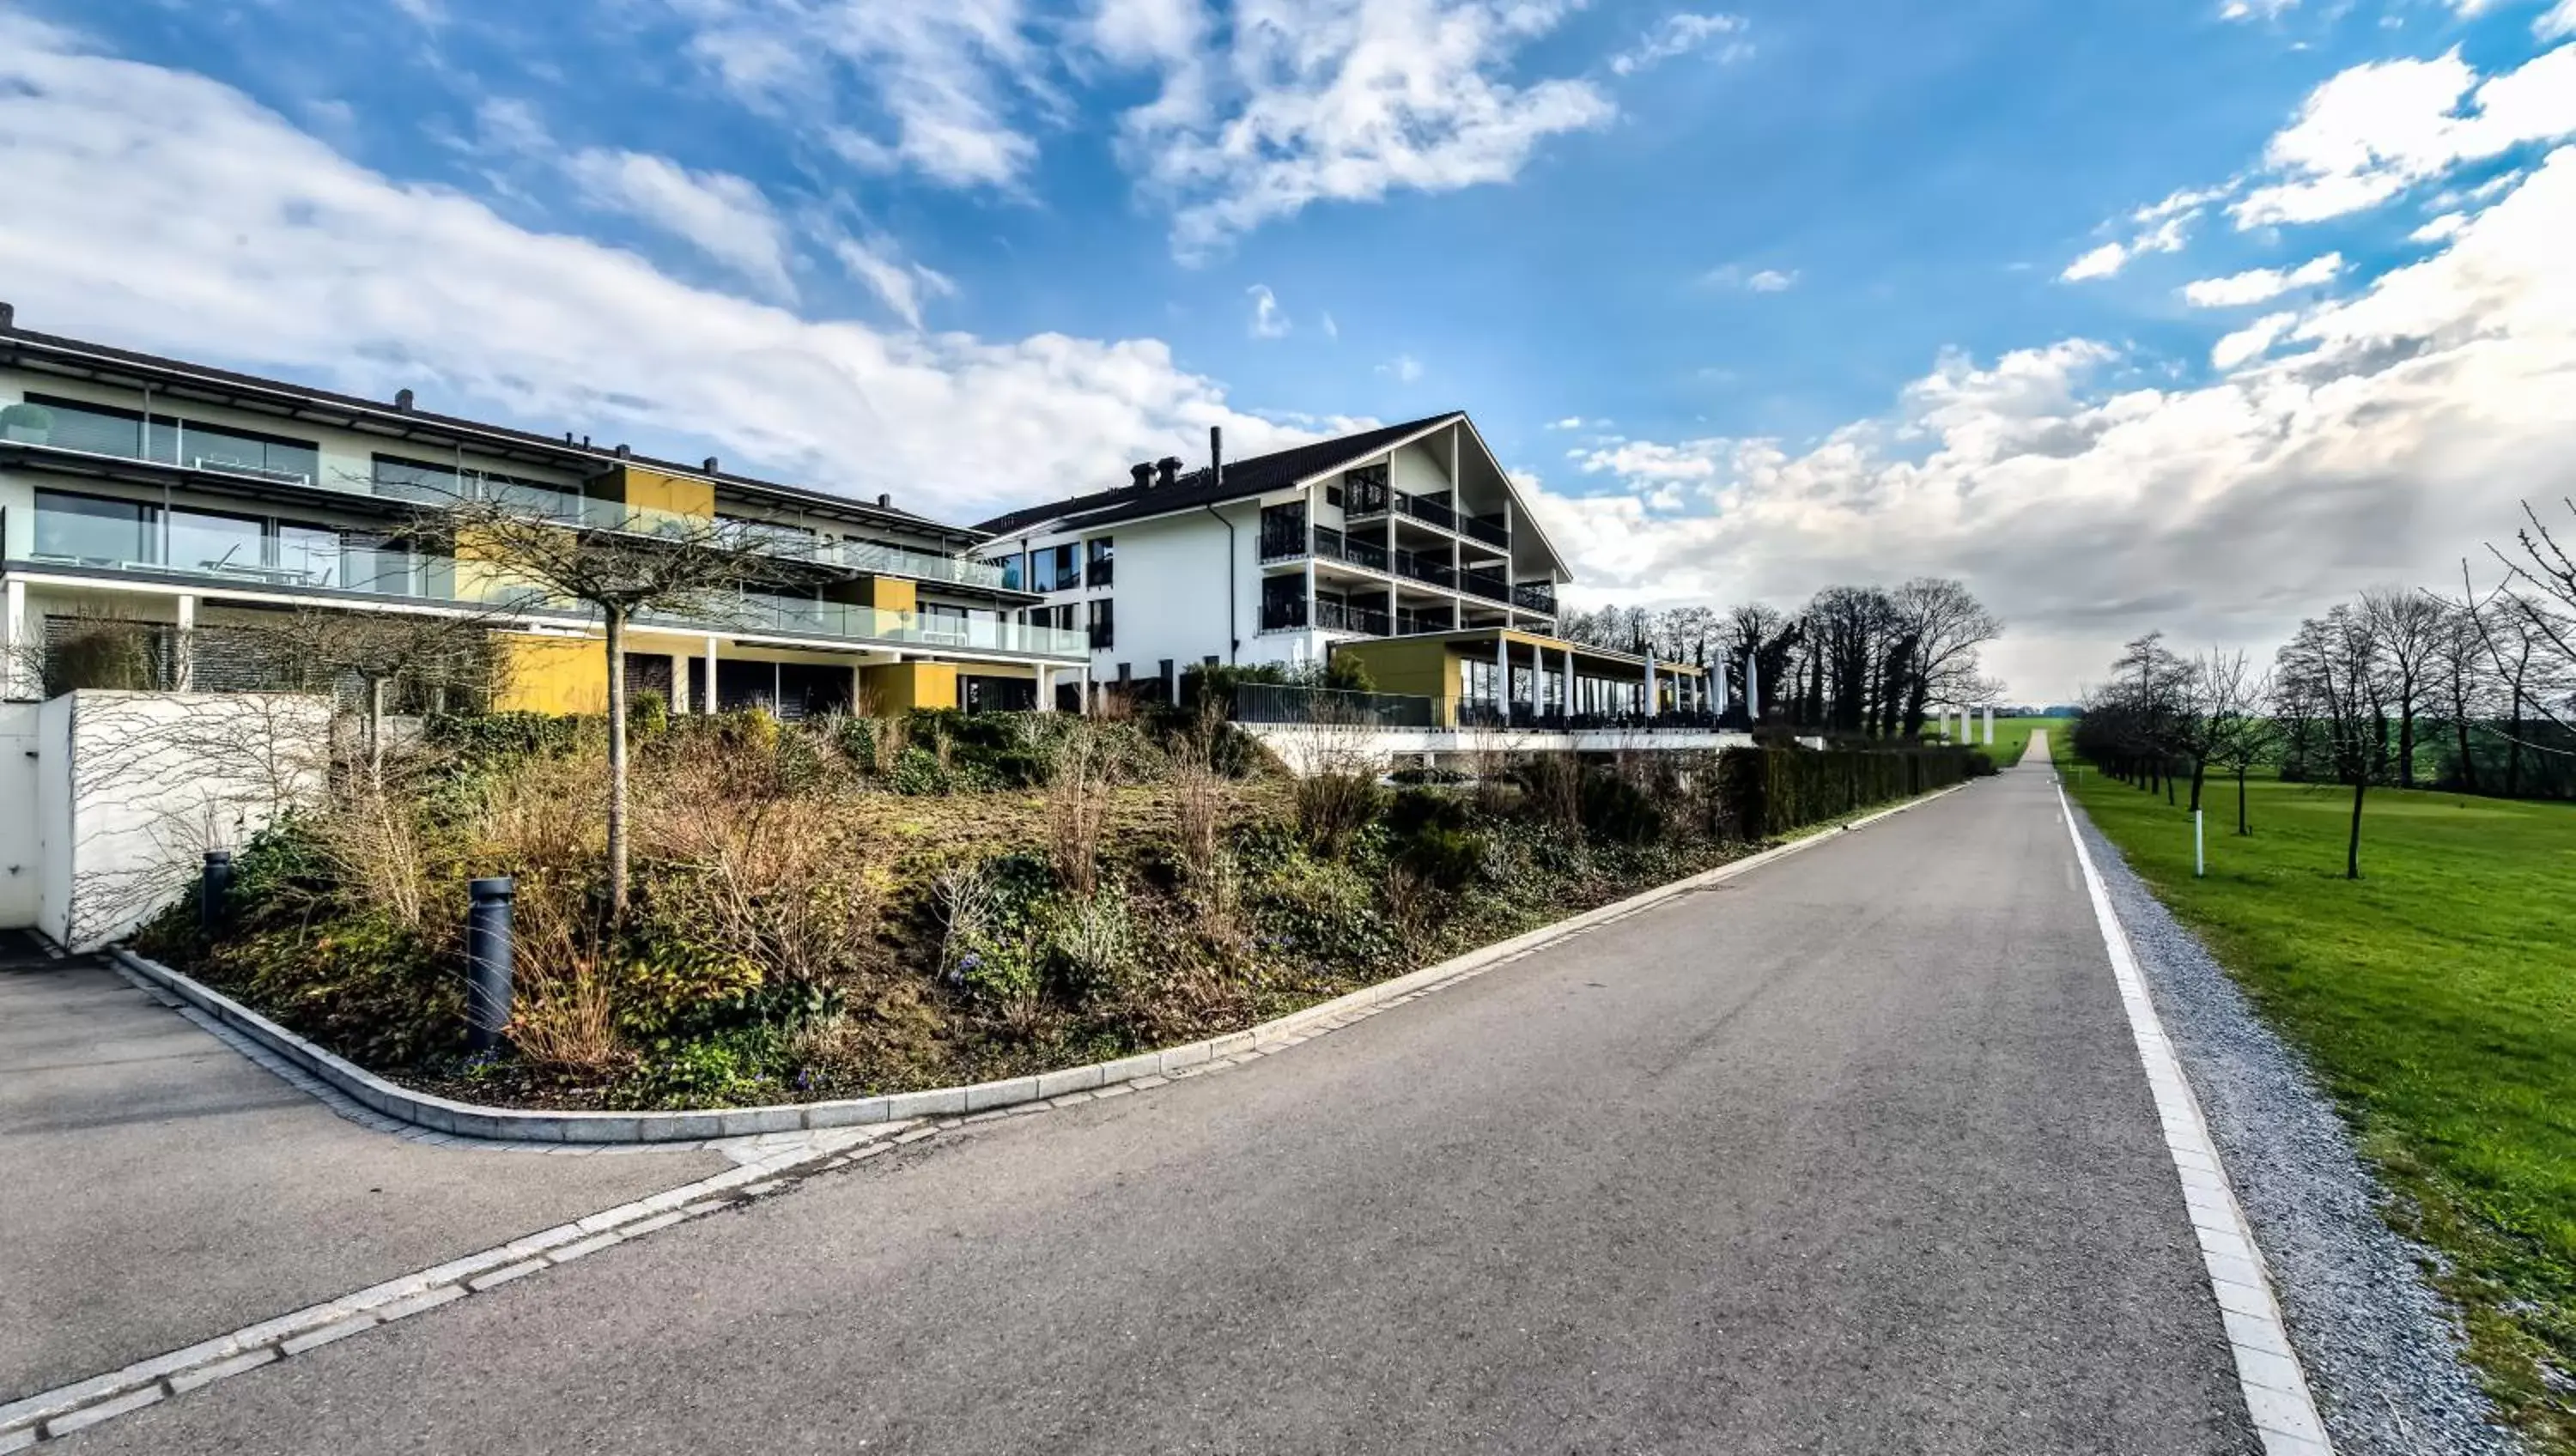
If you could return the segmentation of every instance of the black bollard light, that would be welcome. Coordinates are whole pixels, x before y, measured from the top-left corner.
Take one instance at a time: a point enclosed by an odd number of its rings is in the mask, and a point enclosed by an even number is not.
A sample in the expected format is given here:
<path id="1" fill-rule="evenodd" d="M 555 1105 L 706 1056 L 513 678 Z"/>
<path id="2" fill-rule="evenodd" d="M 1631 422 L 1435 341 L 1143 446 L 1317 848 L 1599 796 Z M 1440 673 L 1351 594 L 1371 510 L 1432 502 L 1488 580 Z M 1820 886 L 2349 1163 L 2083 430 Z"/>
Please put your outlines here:
<path id="1" fill-rule="evenodd" d="M 228 850 L 212 849 L 205 852 L 200 887 L 200 930 L 209 935 L 214 934 L 221 926 L 233 877 L 232 853 Z"/>
<path id="2" fill-rule="evenodd" d="M 470 903 L 467 926 L 469 1048 L 478 1053 L 496 1047 L 512 1013 L 514 881 L 508 877 L 477 879 L 469 884 Z"/>

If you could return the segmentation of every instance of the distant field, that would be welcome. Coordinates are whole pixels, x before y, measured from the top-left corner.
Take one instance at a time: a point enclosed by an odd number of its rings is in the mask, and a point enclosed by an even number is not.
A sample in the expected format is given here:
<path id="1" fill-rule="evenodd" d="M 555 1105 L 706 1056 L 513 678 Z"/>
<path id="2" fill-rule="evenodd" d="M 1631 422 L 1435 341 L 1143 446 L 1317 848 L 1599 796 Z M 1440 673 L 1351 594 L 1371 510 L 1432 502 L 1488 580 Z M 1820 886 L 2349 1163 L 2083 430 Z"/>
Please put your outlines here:
<path id="1" fill-rule="evenodd" d="M 1995 744 L 1989 750 L 1998 766 L 2011 767 L 2019 761 L 2034 730 L 2055 729 L 2051 742 L 2062 742 L 2065 730 L 2071 726 L 2071 720 L 2040 718 L 1999 718 L 1995 720 Z M 1983 747 L 1982 721 L 1972 721 L 1972 746 Z"/>
<path id="2" fill-rule="evenodd" d="M 2187 812 L 2088 770 L 2067 775 L 2069 791 L 2167 904 L 2201 934 L 2275 1025 L 2303 1049 L 2349 1115 L 2398 1199 L 2391 1220 L 2451 1255 L 2440 1283 L 2468 1311 L 2473 1349 L 2497 1396 L 2544 1451 L 2576 1453 L 2576 1404 L 2564 1394 L 2576 1369 L 2576 808 L 2375 789 L 2366 802 L 2360 883 L 2341 879 L 2349 793 L 2260 780 L 2250 786 L 2251 839 L 2233 836 L 2233 784 L 2209 786 L 2209 878 L 2194 880 Z"/>

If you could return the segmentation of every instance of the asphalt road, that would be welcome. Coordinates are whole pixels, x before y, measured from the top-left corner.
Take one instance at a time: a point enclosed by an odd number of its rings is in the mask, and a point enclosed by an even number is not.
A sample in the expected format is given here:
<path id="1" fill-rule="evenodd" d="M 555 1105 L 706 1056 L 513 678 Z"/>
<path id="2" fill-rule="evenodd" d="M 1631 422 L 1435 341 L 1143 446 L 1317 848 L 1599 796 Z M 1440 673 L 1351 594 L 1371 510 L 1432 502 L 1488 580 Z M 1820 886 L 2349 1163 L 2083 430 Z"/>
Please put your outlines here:
<path id="1" fill-rule="evenodd" d="M 2019 771 L 1255 1064 L 1136 1095 L 959 1132 L 144 1411 L 76 1438 L 90 1453 L 813 1452 L 2247 1453 L 2254 1450 L 2221 1328 L 2044 767 Z"/>
<path id="2" fill-rule="evenodd" d="M 84 1378 L 721 1170 L 722 1155 L 702 1152 L 577 1157 L 442 1149 L 381 1135 L 346 1122 L 108 971 L 86 960 L 46 961 L 13 936 L 0 945 L 0 1311 L 0 1402 Z"/>

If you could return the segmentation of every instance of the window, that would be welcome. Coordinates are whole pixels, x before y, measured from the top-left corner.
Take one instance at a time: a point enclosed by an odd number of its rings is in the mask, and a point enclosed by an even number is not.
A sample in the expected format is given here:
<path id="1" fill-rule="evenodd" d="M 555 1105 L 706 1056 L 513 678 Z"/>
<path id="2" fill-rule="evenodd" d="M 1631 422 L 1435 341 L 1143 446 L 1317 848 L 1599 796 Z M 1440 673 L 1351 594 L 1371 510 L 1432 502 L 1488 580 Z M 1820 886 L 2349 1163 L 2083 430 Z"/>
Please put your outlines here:
<path id="1" fill-rule="evenodd" d="M 1499 670 L 1496 662 L 1473 657 L 1462 660 L 1462 694 L 1466 701 L 1490 703 L 1498 701 Z"/>
<path id="2" fill-rule="evenodd" d="M 259 575 L 266 564 L 263 522 L 259 519 L 177 508 L 168 513 L 167 564 L 178 569 L 226 574 Z"/>
<path id="3" fill-rule="evenodd" d="M 35 552 L 39 557 L 70 558 L 97 564 L 155 563 L 159 560 L 157 508 L 139 503 L 40 490 L 35 492 Z"/>
<path id="4" fill-rule="evenodd" d="M 1034 550 L 1029 555 L 1029 581 L 1026 589 L 1035 592 L 1049 592 L 1077 588 L 1083 583 L 1075 544 L 1068 544 Z"/>
<path id="5" fill-rule="evenodd" d="M 1088 583 L 1095 587 L 1111 585 L 1114 575 L 1114 556 L 1113 537 L 1098 537 L 1086 543 L 1086 572 Z"/>
<path id="6" fill-rule="evenodd" d="M 988 564 L 998 567 L 1002 573 L 1002 588 L 1009 590 L 1021 590 L 1026 577 L 1024 556 L 1015 553 L 1004 557 L 988 559 Z"/>
<path id="7" fill-rule="evenodd" d="M 1099 598 L 1088 602 L 1089 615 L 1088 628 L 1090 647 L 1096 650 L 1108 649 L 1114 646 L 1114 598 Z"/>
<path id="8" fill-rule="evenodd" d="M 1344 505 L 1344 492 L 1342 486 L 1338 484 L 1328 484 L 1326 488 L 1325 502 L 1330 506 L 1338 508 Z"/>
<path id="9" fill-rule="evenodd" d="M 581 500 L 579 492 L 532 480 L 488 472 L 458 469 L 452 465 L 380 455 L 373 457 L 373 492 L 381 496 L 437 504 L 485 498 L 547 519 L 580 520 Z"/>
<path id="10" fill-rule="evenodd" d="M 252 431 L 203 425 L 170 415 L 143 413 L 80 401 L 30 393 L 26 401 L 46 409 L 53 418 L 45 443 L 64 448 L 218 470 L 314 482 L 319 474 L 318 447 L 312 442 L 265 435 Z"/>

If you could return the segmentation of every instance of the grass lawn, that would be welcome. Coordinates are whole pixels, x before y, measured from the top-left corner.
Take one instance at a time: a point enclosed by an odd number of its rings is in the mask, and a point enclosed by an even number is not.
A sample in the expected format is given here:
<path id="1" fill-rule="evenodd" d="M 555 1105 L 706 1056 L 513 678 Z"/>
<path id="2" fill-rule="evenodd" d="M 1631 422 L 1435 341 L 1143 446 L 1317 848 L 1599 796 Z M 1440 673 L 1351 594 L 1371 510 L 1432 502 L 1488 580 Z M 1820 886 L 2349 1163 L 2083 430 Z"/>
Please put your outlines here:
<path id="1" fill-rule="evenodd" d="M 2047 730 L 2052 732 L 2052 742 L 2061 742 L 2072 723 L 2072 719 L 2053 719 L 2037 717 L 2000 718 L 1995 719 L 1995 743 L 1988 751 L 1998 766 L 2011 767 L 2020 761 L 2033 730 Z M 1972 720 L 1973 746 L 1983 747 L 1983 725 L 1981 720 Z"/>
<path id="2" fill-rule="evenodd" d="M 2366 802 L 2359 883 L 2341 878 L 2350 791 L 2257 780 L 2249 788 L 2252 839 L 2234 837 L 2234 784 L 2211 783 L 2207 800 L 2209 877 L 2193 879 L 2188 812 L 2089 770 L 2069 769 L 2068 789 L 2166 903 L 2202 935 L 2271 1021 L 2302 1048 L 2352 1120 L 2393 1194 L 2390 1221 L 2451 1256 L 2437 1281 L 2467 1312 L 2473 1350 L 2497 1399 L 2544 1451 L 2576 1453 L 2576 1067 L 2576 807 L 2373 789 Z"/>

